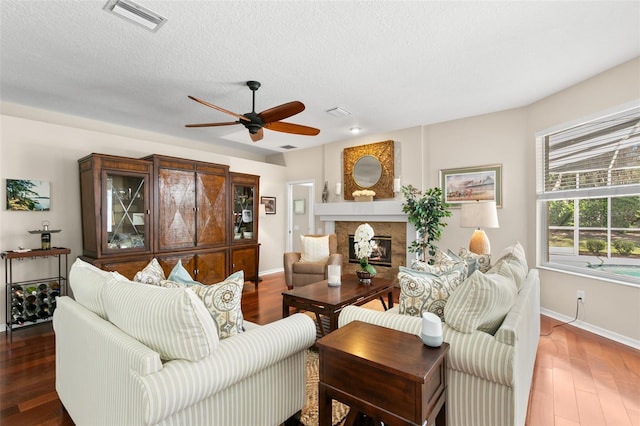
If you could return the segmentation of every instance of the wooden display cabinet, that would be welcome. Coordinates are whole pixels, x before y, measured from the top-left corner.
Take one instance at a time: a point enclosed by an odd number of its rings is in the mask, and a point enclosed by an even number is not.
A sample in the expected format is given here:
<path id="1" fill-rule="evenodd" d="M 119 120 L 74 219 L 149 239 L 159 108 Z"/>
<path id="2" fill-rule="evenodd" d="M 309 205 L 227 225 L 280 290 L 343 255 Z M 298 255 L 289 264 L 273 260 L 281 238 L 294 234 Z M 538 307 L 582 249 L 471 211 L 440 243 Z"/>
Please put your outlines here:
<path id="1" fill-rule="evenodd" d="M 150 212 L 150 203 L 152 191 L 152 164 L 147 161 L 101 154 L 92 154 L 79 160 L 83 240 L 83 255 L 93 258 L 151 253 L 152 247 L 152 216 Z"/>
<path id="2" fill-rule="evenodd" d="M 103 269 L 117 271 L 131 280 L 155 256 L 168 276 L 179 258 L 194 280 L 207 284 L 221 282 L 231 273 L 241 269 L 245 270 L 245 280 L 258 282 L 259 249 L 258 238 L 258 220 L 259 176 L 229 172 L 229 166 L 159 155 L 152 155 L 141 159 L 137 159 L 100 154 L 92 154 L 79 160 L 80 172 L 83 242 L 83 259 Z"/>
<path id="3" fill-rule="evenodd" d="M 227 186 L 228 166 L 157 155 L 144 158 L 154 162 L 154 180 L 157 184 L 155 188 L 154 209 L 156 213 L 155 252 L 166 252 L 187 249 L 223 246 L 227 243 Z"/>
<path id="4" fill-rule="evenodd" d="M 260 176 L 230 172 L 231 211 L 233 239 L 231 246 L 231 262 L 230 269 L 231 273 L 241 270 L 245 270 L 245 280 L 258 283 L 259 252 L 258 233 L 259 212 L 258 208 Z"/>

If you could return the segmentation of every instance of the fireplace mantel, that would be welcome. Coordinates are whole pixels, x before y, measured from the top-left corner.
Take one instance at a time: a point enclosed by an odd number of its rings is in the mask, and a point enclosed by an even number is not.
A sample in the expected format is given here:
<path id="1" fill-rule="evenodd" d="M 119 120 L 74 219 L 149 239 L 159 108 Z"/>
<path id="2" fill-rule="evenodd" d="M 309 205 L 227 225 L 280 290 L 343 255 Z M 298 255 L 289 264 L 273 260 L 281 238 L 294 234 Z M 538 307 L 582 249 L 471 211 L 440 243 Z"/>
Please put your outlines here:
<path id="1" fill-rule="evenodd" d="M 323 203 L 316 203 L 314 207 L 315 214 L 322 222 L 348 221 L 393 222 L 407 222 L 407 215 L 402 212 L 402 201 L 396 200 L 391 200 L 387 201 L 357 202 Z"/>
<path id="2" fill-rule="evenodd" d="M 407 221 L 407 214 L 402 212 L 402 200 L 390 200 L 386 201 L 358 202 L 322 203 L 318 203 L 314 204 L 314 214 L 316 218 L 323 222 L 324 233 L 336 233 L 336 222 L 355 222 L 359 223 L 368 222 L 373 224 L 381 222 L 387 223 L 392 222 L 404 223 L 404 234 L 401 239 L 402 243 L 406 245 L 407 240 L 413 240 L 413 238 L 406 239 L 410 235 L 415 235 L 415 227 Z M 413 255 L 409 253 L 407 248 L 405 252 L 405 259 L 396 264 L 405 265 L 410 264 Z M 348 253 L 345 254 L 348 259 Z M 397 269 L 393 270 L 397 273 Z"/>

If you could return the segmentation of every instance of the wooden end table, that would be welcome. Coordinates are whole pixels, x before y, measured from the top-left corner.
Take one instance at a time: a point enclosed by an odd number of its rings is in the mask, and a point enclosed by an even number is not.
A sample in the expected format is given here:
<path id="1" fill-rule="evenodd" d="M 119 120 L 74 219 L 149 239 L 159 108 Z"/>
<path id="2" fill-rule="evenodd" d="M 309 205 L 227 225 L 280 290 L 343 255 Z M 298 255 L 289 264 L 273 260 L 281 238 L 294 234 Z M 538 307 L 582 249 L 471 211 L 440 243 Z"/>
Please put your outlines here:
<path id="1" fill-rule="evenodd" d="M 283 299 L 283 317 L 290 316 L 290 307 L 315 313 L 321 337 L 338 328 L 338 317 L 343 308 L 349 305 L 361 305 L 370 301 L 380 298 L 385 310 L 393 307 L 393 282 L 389 279 L 374 277 L 370 285 L 360 284 L 356 275 L 346 274 L 341 276 L 341 285 L 337 287 L 330 287 L 327 280 L 321 281 L 289 290 L 282 293 Z M 328 318 L 328 330 L 325 329 L 321 316 Z M 382 297 L 387 294 L 387 305 Z"/>
<path id="2" fill-rule="evenodd" d="M 378 423 L 383 421 L 385 425 L 403 425 L 446 424 L 445 393 L 445 379 L 446 355 L 450 346 L 445 342 L 438 349 L 425 346 L 418 336 L 358 321 L 354 321 L 315 342 L 319 350 L 319 426 L 331 426 L 332 398 L 351 407 L 346 424 L 353 424 L 363 413 Z"/>

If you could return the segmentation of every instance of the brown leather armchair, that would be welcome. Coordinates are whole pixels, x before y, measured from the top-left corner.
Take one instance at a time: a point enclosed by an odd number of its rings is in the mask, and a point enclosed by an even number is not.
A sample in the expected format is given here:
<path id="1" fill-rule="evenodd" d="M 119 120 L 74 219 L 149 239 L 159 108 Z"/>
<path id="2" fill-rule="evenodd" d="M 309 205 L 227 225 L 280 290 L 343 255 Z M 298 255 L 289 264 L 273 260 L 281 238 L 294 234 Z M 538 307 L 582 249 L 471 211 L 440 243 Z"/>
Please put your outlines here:
<path id="1" fill-rule="evenodd" d="M 301 261 L 301 252 L 285 252 L 283 257 L 285 276 L 285 281 L 288 288 L 291 289 L 295 286 L 302 286 L 327 279 L 327 265 L 343 265 L 343 255 L 337 252 L 337 234 L 329 234 L 329 259 L 325 262 L 309 262 Z M 305 237 L 321 237 L 324 235 L 305 235 Z"/>

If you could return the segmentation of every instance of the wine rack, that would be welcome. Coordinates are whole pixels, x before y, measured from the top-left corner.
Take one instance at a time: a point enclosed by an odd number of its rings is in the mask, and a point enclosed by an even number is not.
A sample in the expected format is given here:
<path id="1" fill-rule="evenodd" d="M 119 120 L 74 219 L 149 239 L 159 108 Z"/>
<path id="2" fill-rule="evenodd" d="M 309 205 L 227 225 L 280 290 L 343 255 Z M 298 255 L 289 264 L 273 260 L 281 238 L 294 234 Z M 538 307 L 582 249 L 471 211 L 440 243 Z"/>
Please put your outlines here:
<path id="1" fill-rule="evenodd" d="M 11 340 L 12 330 L 31 325 L 51 320 L 56 307 L 57 297 L 66 294 L 68 267 L 68 255 L 71 249 L 56 247 L 48 250 L 37 249 L 26 251 L 11 251 L 0 253 L 5 262 L 6 308 L 6 326 Z M 13 274 L 14 260 L 25 261 L 44 257 L 50 257 L 56 259 L 58 264 L 58 276 L 18 281 L 14 281 Z"/>

